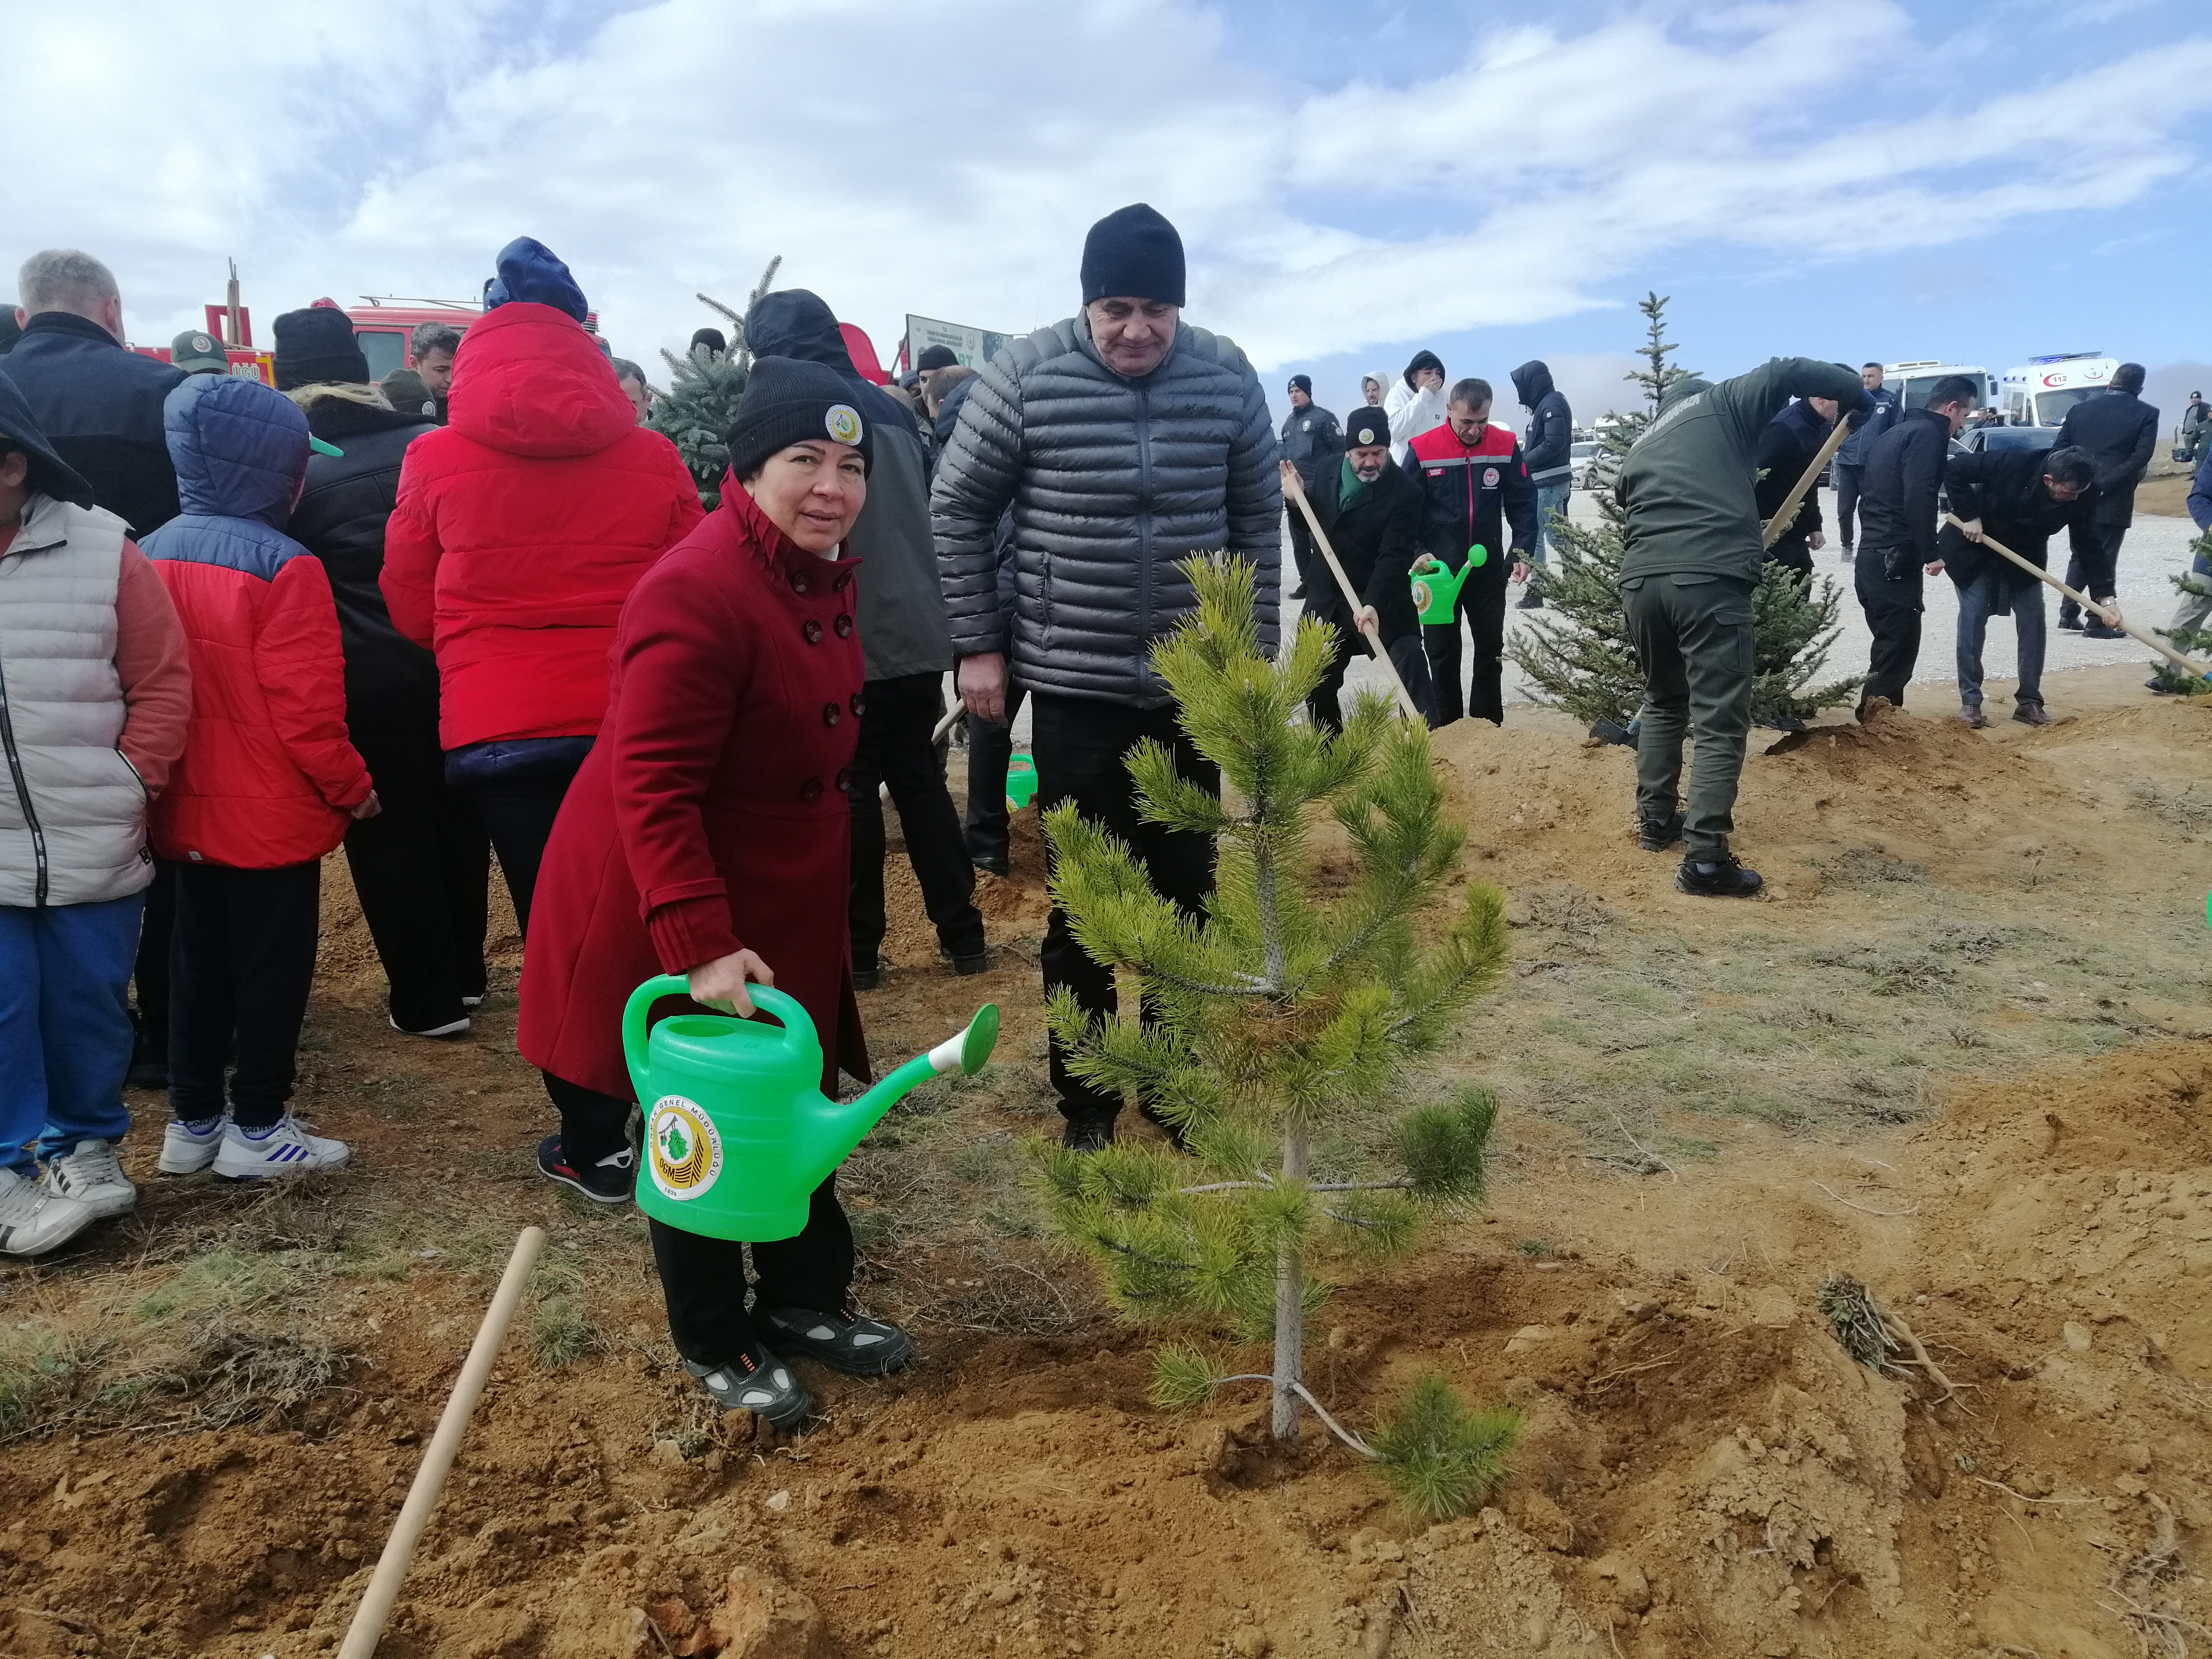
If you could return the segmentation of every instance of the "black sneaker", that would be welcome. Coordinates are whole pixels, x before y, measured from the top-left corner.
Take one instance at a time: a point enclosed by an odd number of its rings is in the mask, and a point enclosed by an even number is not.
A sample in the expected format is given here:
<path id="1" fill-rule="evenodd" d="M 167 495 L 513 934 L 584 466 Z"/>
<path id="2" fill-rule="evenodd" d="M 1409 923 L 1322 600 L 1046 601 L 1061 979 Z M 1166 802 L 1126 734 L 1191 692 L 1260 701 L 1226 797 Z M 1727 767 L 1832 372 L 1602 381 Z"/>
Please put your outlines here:
<path id="1" fill-rule="evenodd" d="M 635 1152 L 628 1146 L 581 1170 L 573 1165 L 565 1155 L 561 1133 L 556 1133 L 542 1139 L 536 1158 L 540 1174 L 550 1180 L 570 1188 L 597 1204 L 613 1205 L 629 1202 L 634 1189 Z"/>
<path id="2" fill-rule="evenodd" d="M 1004 854 L 972 855 L 971 863 L 977 871 L 1003 878 L 1009 874 L 1009 863 L 1007 855 Z"/>
<path id="3" fill-rule="evenodd" d="M 1638 843 L 1642 850 L 1656 853 L 1666 851 L 1680 842 L 1685 819 L 1684 813 L 1677 811 L 1663 822 L 1639 821 Z"/>
<path id="4" fill-rule="evenodd" d="M 881 970 L 878 965 L 872 964 L 864 968 L 856 965 L 852 969 L 850 975 L 854 991 L 874 991 L 879 988 L 881 981 Z"/>
<path id="5" fill-rule="evenodd" d="M 1764 886 L 1759 873 L 1742 866 L 1731 856 L 1715 861 L 1698 861 L 1686 859 L 1678 868 L 1674 882 L 1679 890 L 1694 896 L 1754 897 Z"/>
<path id="6" fill-rule="evenodd" d="M 2101 640 L 2119 640 L 2130 637 L 2124 629 L 2111 626 L 2099 620 L 2085 623 L 2081 630 L 2085 638 Z"/>
<path id="7" fill-rule="evenodd" d="M 684 1360 L 684 1368 L 725 1410 L 748 1410 L 776 1429 L 788 1428 L 800 1422 L 813 1411 L 814 1401 L 790 1369 L 772 1353 L 757 1346 L 720 1365 L 708 1366 Z"/>
<path id="8" fill-rule="evenodd" d="M 1097 1151 L 1115 1140 L 1115 1120 L 1118 1113 L 1109 1111 L 1091 1111 L 1068 1115 L 1063 1132 L 1062 1145 L 1067 1149 L 1086 1152 Z"/>
<path id="9" fill-rule="evenodd" d="M 854 1376 L 881 1376 L 902 1368 L 914 1359 L 914 1346 L 903 1330 L 886 1322 L 807 1309 L 755 1307 L 753 1317 L 777 1337 L 787 1352 L 801 1352 L 838 1371 Z"/>
<path id="10" fill-rule="evenodd" d="M 1541 594 L 1532 590 L 1516 603 L 1516 609 L 1526 611 L 1545 608 L 1545 602 Z"/>
<path id="11" fill-rule="evenodd" d="M 2064 630 L 2080 632 L 2084 631 L 2084 623 L 2079 616 L 2069 617 L 2063 613 L 2057 619 L 2057 628 Z"/>

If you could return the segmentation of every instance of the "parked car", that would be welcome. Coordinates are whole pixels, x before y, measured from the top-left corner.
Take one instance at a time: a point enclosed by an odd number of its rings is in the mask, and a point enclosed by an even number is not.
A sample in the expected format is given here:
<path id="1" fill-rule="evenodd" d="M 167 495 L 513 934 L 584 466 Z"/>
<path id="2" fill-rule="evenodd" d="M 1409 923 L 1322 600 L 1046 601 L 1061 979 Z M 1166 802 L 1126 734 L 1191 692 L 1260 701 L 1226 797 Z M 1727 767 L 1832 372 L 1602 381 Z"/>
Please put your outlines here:
<path id="1" fill-rule="evenodd" d="M 2053 447 L 2060 428 L 2057 426 L 2014 426 L 1992 424 L 1966 428 L 1950 441 L 1950 453 L 1959 454 L 1988 451 L 2021 449 L 2041 451 Z"/>
<path id="2" fill-rule="evenodd" d="M 1590 471 L 1601 453 L 1601 447 L 1596 441 L 1575 441 L 1571 446 L 1570 456 L 1571 470 L 1571 487 L 1574 489 L 1589 489 Z"/>

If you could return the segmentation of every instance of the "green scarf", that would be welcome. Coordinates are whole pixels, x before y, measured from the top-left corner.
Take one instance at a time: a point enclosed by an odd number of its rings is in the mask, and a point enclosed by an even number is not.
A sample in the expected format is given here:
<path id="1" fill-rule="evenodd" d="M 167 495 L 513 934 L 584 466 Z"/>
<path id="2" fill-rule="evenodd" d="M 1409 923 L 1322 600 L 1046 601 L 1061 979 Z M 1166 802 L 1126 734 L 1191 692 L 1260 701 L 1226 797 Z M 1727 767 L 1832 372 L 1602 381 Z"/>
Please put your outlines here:
<path id="1" fill-rule="evenodd" d="M 1361 491 L 1370 486 L 1361 480 L 1347 458 L 1340 461 L 1340 511 L 1350 507 Z"/>

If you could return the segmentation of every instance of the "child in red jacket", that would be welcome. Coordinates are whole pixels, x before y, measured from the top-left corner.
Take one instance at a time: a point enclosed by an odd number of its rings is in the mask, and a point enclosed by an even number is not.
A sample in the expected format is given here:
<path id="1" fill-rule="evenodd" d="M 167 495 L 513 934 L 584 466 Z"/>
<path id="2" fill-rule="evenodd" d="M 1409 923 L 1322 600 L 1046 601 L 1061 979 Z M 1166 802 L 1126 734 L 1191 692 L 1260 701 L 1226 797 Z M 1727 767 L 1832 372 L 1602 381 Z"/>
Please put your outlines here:
<path id="1" fill-rule="evenodd" d="M 196 696 L 183 759 L 152 817 L 155 850 L 177 864 L 169 1074 L 172 1115 L 158 1165 L 163 1173 L 256 1177 L 344 1164 L 346 1145 L 307 1133 L 287 1111 L 319 937 L 319 859 L 340 842 L 349 822 L 378 811 L 371 781 L 345 727 L 342 649 L 331 589 L 320 562 L 281 532 L 303 482 L 312 441 L 305 416 L 290 400 L 253 380 L 196 375 L 169 393 L 164 419 L 184 512 L 147 538 L 144 550 L 167 586 L 189 637 Z"/>

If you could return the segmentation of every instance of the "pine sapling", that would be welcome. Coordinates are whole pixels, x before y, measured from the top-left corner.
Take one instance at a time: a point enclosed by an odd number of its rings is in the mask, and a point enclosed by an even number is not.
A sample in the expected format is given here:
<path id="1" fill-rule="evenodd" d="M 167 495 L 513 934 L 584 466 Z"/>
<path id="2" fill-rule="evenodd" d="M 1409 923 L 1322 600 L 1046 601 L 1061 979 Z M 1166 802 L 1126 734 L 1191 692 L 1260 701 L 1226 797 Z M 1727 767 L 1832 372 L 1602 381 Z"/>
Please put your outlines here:
<path id="1" fill-rule="evenodd" d="M 691 347 L 682 356 L 663 349 L 661 355 L 672 373 L 670 390 L 653 402 L 645 424 L 672 439 L 692 477 L 704 506 L 710 511 L 719 505 L 720 484 L 728 467 L 728 452 L 723 441 L 749 380 L 752 357 L 744 333 L 744 315 L 704 293 L 695 296 L 726 321 L 730 329 L 728 350 L 717 354 L 703 343 Z M 781 261 L 779 255 L 769 262 L 748 304 L 763 295 Z"/>
<path id="2" fill-rule="evenodd" d="M 1222 771 L 1225 800 L 1179 774 L 1170 750 L 1147 741 L 1127 757 L 1145 819 L 1214 841 L 1218 885 L 1206 915 L 1188 916 L 1155 893 L 1127 847 L 1064 805 L 1047 816 L 1054 896 L 1091 958 L 1135 975 L 1146 1014 L 1091 1018 L 1062 990 L 1047 1016 L 1075 1076 L 1111 1095 L 1133 1094 L 1180 1139 L 1184 1150 L 1117 1141 L 1090 1154 L 1055 1147 L 1042 1153 L 1039 1176 L 1056 1228 L 1094 1256 L 1116 1309 L 1137 1321 L 1210 1321 L 1273 1344 L 1271 1427 L 1279 1441 L 1295 1439 L 1302 1401 L 1352 1447 L 1378 1455 L 1323 1411 L 1303 1379 L 1305 1321 L 1327 1292 L 1315 1262 L 1387 1256 L 1408 1249 L 1425 1206 L 1479 1200 L 1496 1101 L 1482 1090 L 1393 1115 L 1413 1065 L 1448 1037 L 1459 1012 L 1496 981 L 1507 951 L 1499 891 L 1470 882 L 1425 944 L 1421 924 L 1454 869 L 1465 831 L 1447 817 L 1424 726 L 1399 720 L 1380 697 L 1362 696 L 1335 738 L 1295 717 L 1330 661 L 1331 630 L 1308 617 L 1272 663 L 1260 653 L 1251 567 L 1221 556 L 1186 562 L 1199 609 L 1152 657 L 1195 748 Z M 1158 1354 L 1153 1398 L 1165 1407 L 1194 1406 L 1230 1378 L 1197 1347 L 1180 1342 Z M 1326 810 L 1342 828 L 1353 855 L 1350 881 L 1326 897 L 1311 848 L 1316 817 Z"/>

